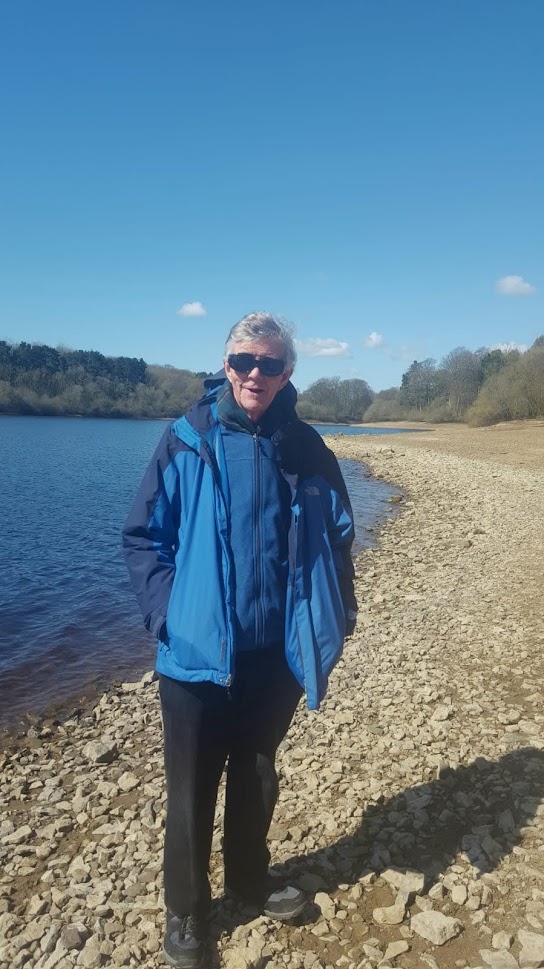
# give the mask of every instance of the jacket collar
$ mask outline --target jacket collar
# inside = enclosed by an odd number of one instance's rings
[[[174,423],[174,431],[190,446],[199,452],[202,439],[207,439],[214,431],[219,421],[229,428],[253,434],[257,428],[235,401],[224,368],[203,381],[206,393],[189,409],[186,415]],[[287,425],[298,421],[295,406],[297,399],[297,391],[290,381],[278,393],[259,424],[259,432],[268,437],[274,436],[274,440],[282,436],[282,429]]]
[[[258,433],[270,438],[278,430],[286,424],[296,419],[296,415],[291,395],[284,393],[288,385],[279,392],[263,415],[258,423],[254,423],[235,400],[230,382],[226,379],[217,394],[217,415],[220,422],[229,429],[252,434]],[[296,401],[296,391],[292,388],[293,394]]]

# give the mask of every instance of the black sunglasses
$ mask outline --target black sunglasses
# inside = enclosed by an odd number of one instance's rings
[[[285,360],[272,357],[265,356],[258,359],[251,353],[229,353],[227,360],[231,368],[237,372],[242,373],[250,373],[256,366],[262,375],[269,377],[273,377],[281,375],[285,369]]]

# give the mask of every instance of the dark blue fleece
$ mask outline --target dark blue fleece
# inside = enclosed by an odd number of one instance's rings
[[[261,428],[254,425],[234,402],[228,384],[218,398],[218,407],[230,495],[230,542],[234,563],[236,651],[245,651],[284,643],[285,611],[288,575],[288,533],[291,517],[291,491],[280,470],[278,453],[269,436],[275,426],[269,422]]]

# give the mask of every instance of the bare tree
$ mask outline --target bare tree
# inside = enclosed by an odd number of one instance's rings
[[[420,362],[415,361],[403,375],[399,399],[401,404],[405,407],[422,410],[443,393],[444,389],[444,377],[436,367],[435,360],[428,358]]]
[[[481,359],[479,353],[471,351],[464,347],[458,347],[449,352],[443,359],[441,363],[441,369],[444,375],[450,409],[455,417],[461,417],[477,397],[481,381]]]

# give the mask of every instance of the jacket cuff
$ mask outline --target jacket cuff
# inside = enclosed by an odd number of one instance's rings
[[[151,620],[148,627],[153,636],[159,640],[166,641],[166,618],[163,614],[159,614],[155,619]]]

